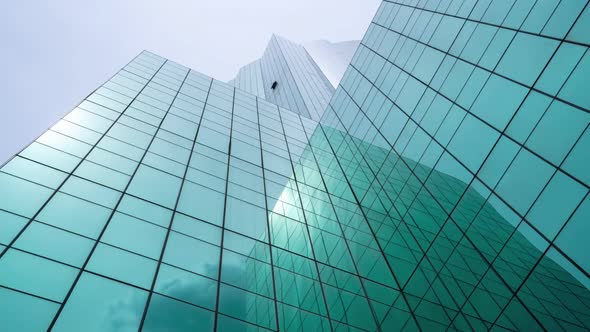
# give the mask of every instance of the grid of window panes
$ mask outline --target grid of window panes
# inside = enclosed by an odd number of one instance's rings
[[[84,100],[80,105],[0,169],[0,323],[3,329],[32,331],[173,330],[336,330],[340,331],[455,330],[582,330],[590,328],[588,229],[589,100],[583,83],[590,70],[590,56],[587,51],[590,12],[586,1],[453,1],[383,2],[320,124],[150,53],[144,52]]]
[[[307,52],[304,47],[291,41],[276,35],[273,35],[261,59],[261,71],[265,82],[264,89],[267,100],[314,120],[318,121],[321,117],[334,92],[334,88],[315,62]],[[275,89],[271,89],[271,84],[275,81],[279,83]]]
[[[413,319],[393,281],[379,247],[323,133],[317,123],[147,52],[143,52],[67,115],[0,169],[0,318],[3,329],[28,331],[179,330],[257,331],[343,330],[370,331],[391,324],[401,327]],[[317,144],[312,148],[307,137]]]
[[[375,237],[376,244],[385,254],[386,265],[395,280],[395,288],[402,291],[403,306],[409,308],[414,326],[426,330],[585,330],[590,329],[590,260],[589,256],[590,184],[590,102],[587,83],[590,76],[590,8],[587,1],[556,1],[508,0],[474,1],[453,0],[447,1],[383,1],[322,120],[323,131]]]
[[[234,79],[228,81],[228,84],[232,85],[242,90],[260,97],[265,98],[264,82],[261,69],[261,59],[258,59],[240,68],[238,73]],[[272,82],[268,83],[272,85]]]
[[[266,99],[268,101],[286,108],[291,111],[316,121],[320,119],[334,92],[334,88],[304,47],[289,40],[273,34],[261,58],[241,68],[236,77],[229,83],[241,89]],[[273,82],[278,83],[273,89]]]

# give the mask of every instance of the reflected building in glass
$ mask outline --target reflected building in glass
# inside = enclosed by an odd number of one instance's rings
[[[279,78],[247,89],[254,95],[147,52],[142,52],[72,111],[0,168],[0,319],[3,329],[29,331],[209,330],[226,331],[357,331],[590,330],[589,223],[590,100],[585,88],[590,70],[590,9],[584,1],[541,2],[517,1],[447,1],[422,4],[383,2],[319,121],[307,113],[271,98],[266,92]],[[261,59],[249,71],[263,73]]]

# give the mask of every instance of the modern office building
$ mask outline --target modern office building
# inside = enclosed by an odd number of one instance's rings
[[[230,83],[236,87],[265,99],[270,102],[315,121],[320,120],[335,90],[325,75],[303,46],[273,34],[261,58],[241,68],[236,77]]]
[[[305,109],[301,114],[308,116],[312,115],[319,120],[329,101],[340,81],[361,41],[356,40],[332,43],[326,40],[317,40],[300,45],[273,34],[261,58],[254,61],[242,67],[234,79],[229,83],[243,90],[268,100],[274,103],[292,110],[299,109]],[[272,82],[278,81],[276,86],[272,89]],[[281,88],[278,84],[281,80]]]
[[[270,83],[264,80],[263,59],[245,69],[260,73],[258,83],[236,83],[255,94],[212,79],[145,51],[85,99],[80,105],[0,168],[0,326],[6,331],[124,331],[141,329],[147,331],[268,331],[369,331],[590,330],[590,197],[590,113],[587,85],[590,74],[590,10],[587,1],[452,1],[404,3],[383,1],[340,84],[317,122],[307,108],[293,109],[267,93],[275,81],[285,95],[301,85],[282,82],[295,76],[278,76]]]

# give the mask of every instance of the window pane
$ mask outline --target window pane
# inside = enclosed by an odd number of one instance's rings
[[[79,331],[82,325],[85,331],[130,331],[138,329],[147,297],[147,292],[107,279],[88,273],[83,273],[53,328],[57,331]]]
[[[219,247],[189,237],[172,231],[169,236],[163,260],[168,263],[211,278],[217,278],[219,262]]]
[[[2,328],[8,331],[42,331],[47,329],[59,307],[59,304],[47,301],[21,293],[3,288],[0,288],[0,312],[2,312]]]
[[[155,294],[151,299],[147,314],[142,331],[213,331],[214,313],[206,310]]]
[[[0,172],[0,208],[18,214],[28,217],[32,217],[49,197],[52,192],[52,190],[15,177],[7,174]]]
[[[46,257],[79,267],[82,266],[92,248],[94,241],[38,222],[32,222],[15,243],[15,247]]]
[[[79,270],[61,264],[16,250],[11,249],[5,253],[0,262],[0,285],[20,290],[53,300],[61,302],[65,297]],[[44,278],[38,278],[41,274]]]

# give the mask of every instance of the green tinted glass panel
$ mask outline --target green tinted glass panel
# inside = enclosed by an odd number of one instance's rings
[[[35,331],[39,331],[46,330],[50,324],[59,307],[59,304],[21,293],[0,287],[0,310],[2,310],[2,322],[3,328],[8,330]]]
[[[68,266],[13,249],[6,252],[0,261],[0,285],[19,290],[55,301],[63,301],[77,274],[77,270]],[[44,277],[42,278],[38,277],[41,273]]]
[[[44,222],[69,231],[92,238],[98,237],[111,213],[111,210],[84,200],[58,192],[39,214],[38,219]]]
[[[163,331],[167,330],[172,331],[213,331],[213,325],[214,313],[191,305],[158,295],[154,295],[151,299],[150,303],[142,331]]]
[[[40,186],[33,183],[4,173],[0,173],[0,208],[27,217],[32,217],[51,195],[52,190],[45,187]]]
[[[32,222],[26,229],[16,242],[14,247],[27,251],[55,260],[78,267],[81,267],[89,254],[94,242],[90,239],[56,228],[37,222]]]
[[[129,187],[129,193],[169,208],[173,208],[175,204],[180,186],[181,180],[178,178],[157,170],[153,168],[145,166],[140,166]]]
[[[107,279],[88,273],[83,273],[78,282],[54,327],[55,331],[78,331],[81,325],[88,331],[102,331],[135,330],[139,327],[144,305],[147,299],[147,292]]]
[[[149,289],[151,285],[156,268],[156,262],[147,258],[103,244],[99,244],[94,251],[87,266],[87,270],[113,278],[145,289]]]

